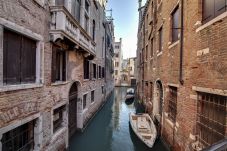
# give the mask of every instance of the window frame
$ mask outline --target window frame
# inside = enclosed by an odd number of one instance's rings
[[[67,52],[65,50],[61,50],[61,48],[56,45],[53,45],[52,48],[52,83],[64,82],[67,81]]]
[[[168,109],[168,115],[169,119],[173,122],[176,122],[177,112],[177,100],[178,96],[177,92],[178,94],[178,89],[177,87],[169,86],[169,94]]]
[[[22,146],[15,150],[20,150],[28,146],[28,145],[32,145],[31,146],[30,150],[31,148],[33,151],[35,144],[35,122],[36,121],[32,120],[17,127],[8,131],[8,132],[3,133],[1,141],[2,145],[0,149],[6,149],[7,151],[7,148],[4,148],[4,144],[8,143],[13,142],[10,146],[12,147],[15,143],[15,141],[17,141],[20,139],[16,139],[17,137],[21,138],[21,136],[27,135],[23,133],[25,133],[29,132],[30,135],[27,136],[30,138],[24,138],[27,139],[27,143],[26,143]],[[5,140],[7,136],[11,138],[6,140]],[[25,130],[21,131],[23,130],[20,129],[27,129]],[[14,146],[13,148],[15,149]],[[22,142],[24,143],[24,141]],[[18,147],[17,145],[16,147]]]
[[[53,109],[52,114],[53,119],[52,120],[53,127],[52,128],[52,133],[54,134],[61,129],[64,128],[64,119],[65,121],[64,117],[65,119],[64,115],[66,111],[66,104],[59,106]],[[58,118],[60,118],[56,120],[55,117],[56,119],[55,115],[55,112],[59,113],[57,114],[61,113],[60,114]],[[57,127],[56,125],[57,123]],[[60,112],[57,112],[58,111]]]
[[[202,0],[202,23],[204,24],[214,19],[220,15],[226,12],[227,10],[227,0],[222,0],[224,1],[223,2],[225,1],[225,6],[224,6],[220,9],[216,8],[217,4],[215,3],[219,1],[211,0],[207,1],[213,4],[210,4],[212,6],[207,5],[209,4],[206,5],[205,4],[207,0]],[[210,7],[211,8],[205,8],[206,6]],[[207,15],[209,16],[206,16]]]
[[[95,99],[95,90],[92,90],[91,93],[91,103],[94,103]]]
[[[180,14],[181,16],[180,12],[180,8],[178,4],[171,13],[171,42],[173,43],[179,40],[179,30],[180,28],[179,29],[180,19]],[[176,19],[177,21],[179,22],[175,23]],[[176,26],[178,27],[175,27]]]
[[[87,93],[83,95],[83,104],[82,102],[83,106],[83,110],[86,110],[87,106],[87,96],[88,94]]]
[[[227,96],[226,96],[215,94],[205,92],[201,92],[197,91],[197,107],[196,122],[197,140],[202,149],[203,148],[209,146],[212,144],[217,142],[225,138],[226,126],[225,126],[227,122],[226,117],[227,109],[226,111],[227,101]],[[216,138],[213,136],[218,134],[220,136],[219,140],[213,140]],[[220,115],[224,115],[224,117],[220,118]],[[225,121],[220,121],[220,120],[224,120]],[[218,100],[215,99],[218,98]],[[223,123],[220,122],[225,122]],[[221,128],[222,125],[222,130]],[[213,128],[215,127],[216,129]],[[210,142],[207,141],[212,141]]]
[[[164,41],[163,36],[163,25],[159,28],[158,33],[159,37],[158,35],[159,41],[159,52],[162,52],[163,48],[163,43],[164,43],[163,39]]]
[[[25,29],[21,26],[6,20],[1,22],[4,24],[2,25],[0,25],[0,36],[0,43],[3,43],[4,39],[3,34],[4,30],[6,29],[19,34],[35,41],[36,41],[36,65],[35,70],[36,68],[35,82],[31,83],[14,85],[4,85],[3,82],[3,70],[1,70],[0,71],[0,92],[4,92],[18,90],[34,88],[43,86],[43,69],[41,65],[43,56],[44,45],[43,38],[42,36],[28,29]],[[0,45],[0,65],[2,69],[3,69],[3,45]],[[14,24],[14,26],[12,26],[10,25]]]
[[[85,80],[89,80],[90,78],[90,61],[88,59],[84,58],[84,64],[83,62],[84,67],[84,71],[83,69],[84,74],[84,78]]]

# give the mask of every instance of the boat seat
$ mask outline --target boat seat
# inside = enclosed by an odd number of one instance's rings
[[[137,128],[139,132],[147,133],[151,133],[149,127],[150,129],[149,125],[148,120],[147,122],[146,117],[138,117],[137,120]]]
[[[146,139],[151,139],[152,135],[151,134],[141,133],[141,136]]]

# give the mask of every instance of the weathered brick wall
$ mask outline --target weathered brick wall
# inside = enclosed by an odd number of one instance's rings
[[[102,86],[105,84],[103,79],[84,81],[83,76],[83,65],[84,57],[81,53],[73,51],[67,51],[68,56],[67,59],[67,82],[58,84],[54,84],[51,82],[52,48],[52,44],[49,38],[49,33],[50,17],[49,8],[46,2],[41,6],[33,0],[9,0],[5,1],[0,1],[0,19],[4,19],[12,22],[24,28],[24,30],[28,29],[37,34],[41,35],[43,39],[42,43],[43,47],[41,56],[43,57],[41,62],[42,74],[41,78],[43,83],[38,87],[27,89],[22,89],[11,91],[0,92],[0,129],[6,126],[13,125],[16,123],[20,123],[23,119],[27,118],[39,112],[42,120],[42,126],[41,150],[49,150],[51,151],[60,150],[67,147],[68,133],[68,127],[66,122],[64,130],[52,135],[52,114],[54,106],[61,104],[66,104],[66,109],[69,96],[69,91],[72,84],[77,81],[81,84],[78,88],[78,97],[81,99],[84,93],[88,93],[87,104],[87,110],[83,116],[83,124],[87,122],[89,118],[91,118],[104,101],[104,95],[102,95]],[[102,59],[101,50],[103,44],[98,40],[102,39],[97,35],[97,50],[98,57],[93,60],[93,62],[104,67],[104,59]],[[90,103],[91,91],[95,89],[95,102],[92,104]],[[101,36],[105,33],[102,31]]]
[[[154,57],[150,61],[150,65],[145,65],[144,78],[143,80],[142,71],[139,76],[139,84],[138,91],[142,91],[142,80],[153,82],[153,96],[152,103],[158,101],[156,95],[156,80],[161,81],[164,89],[164,109],[162,115],[162,135],[168,144],[172,146],[174,150],[192,150],[191,143],[195,141],[194,138],[196,134],[197,93],[192,87],[211,88],[210,91],[217,89],[223,93],[227,90],[227,61],[226,63],[227,53],[226,49],[227,45],[226,41],[227,33],[226,27],[227,21],[226,17],[217,22],[202,29],[202,9],[201,1],[184,1],[184,36],[183,59],[183,76],[184,84],[180,85],[179,78],[180,54],[180,41],[175,44],[171,43],[171,13],[177,5],[181,8],[181,2],[175,0],[170,2],[163,1],[159,7],[156,1],[154,1],[155,10],[154,10],[157,15],[157,20],[154,21],[153,33],[149,34],[152,27],[145,25],[148,29],[148,37],[145,33],[145,43],[143,40],[143,28],[139,28],[138,35],[138,45],[137,56],[148,43],[149,50],[151,49],[149,43],[150,42],[149,35],[154,38]],[[177,105],[177,113],[176,122],[171,122],[168,116],[169,88],[170,84],[176,86],[178,90]],[[158,31],[161,26],[163,27],[164,44],[162,53],[158,53],[159,39]],[[144,22],[149,24],[152,17],[149,17],[152,12],[151,8],[152,0],[151,1],[144,16]],[[151,92],[147,92],[148,87],[144,86],[144,93],[140,97],[148,98]],[[149,113],[151,113],[153,109],[148,109]],[[146,59],[144,54],[142,62]],[[153,106],[153,108],[157,108],[157,106]]]

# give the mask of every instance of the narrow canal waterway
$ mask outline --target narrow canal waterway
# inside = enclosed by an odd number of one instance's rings
[[[69,151],[165,151],[167,150],[160,140],[157,140],[153,148],[151,149],[147,148],[135,135],[130,127],[129,122],[129,112],[135,112],[134,105],[125,105],[124,99],[126,92],[126,88],[121,87],[115,88],[115,92],[111,95],[107,102],[100,112],[97,113],[97,114],[83,133],[77,133],[71,138],[69,146]]]

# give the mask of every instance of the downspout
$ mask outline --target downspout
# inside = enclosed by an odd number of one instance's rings
[[[145,75],[144,71],[145,73],[144,67],[145,59],[144,61],[145,54],[146,53],[144,53],[146,48],[145,47],[145,37],[146,39],[145,32],[146,32],[145,27],[146,27],[145,24],[145,18],[143,21],[143,36],[144,34],[143,43],[143,53],[142,51],[143,57],[142,72],[142,81],[143,79],[142,88],[142,94],[143,98],[142,96],[144,102],[144,92],[145,94],[144,89],[144,81]]]
[[[183,75],[183,55],[184,39],[184,9],[183,11],[184,7],[184,0],[181,0],[181,20],[180,35],[180,64],[179,69],[180,67],[179,81],[181,84],[182,85],[184,84]]]

